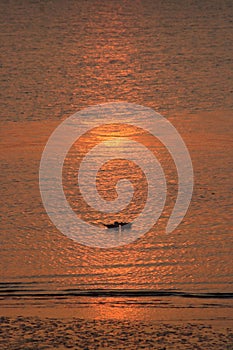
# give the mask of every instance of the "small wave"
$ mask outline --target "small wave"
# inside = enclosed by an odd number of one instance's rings
[[[227,292],[203,292],[175,290],[165,289],[167,290],[137,289],[67,289],[51,290],[40,288],[36,288],[36,284],[32,285],[29,283],[16,283],[0,283],[0,298],[29,297],[40,297],[44,298],[53,297],[83,297],[125,297],[132,298],[155,297],[180,297],[184,298],[217,299],[233,299],[233,293]]]

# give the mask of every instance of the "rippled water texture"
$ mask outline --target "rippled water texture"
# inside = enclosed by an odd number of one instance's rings
[[[1,119],[13,121],[60,119],[70,115],[81,108],[94,104],[118,99],[133,102],[151,107],[162,113],[172,115],[184,110],[195,111],[232,108],[232,11],[232,1],[161,1],[157,0],[119,1],[75,1],[35,1],[13,2],[1,1],[1,28],[2,46],[1,55],[2,87],[4,94],[2,101]]]
[[[233,100],[232,95],[232,26],[232,1],[69,1],[1,1],[0,7],[2,47],[1,54],[1,71],[2,93],[0,114],[1,120],[1,262],[2,294],[10,289],[20,293],[38,293],[37,289],[44,290],[46,294],[58,289],[123,289],[146,290],[171,289],[210,293],[233,292],[232,281],[232,170],[233,166],[232,141]],[[62,120],[79,110],[90,105],[116,100],[132,102],[150,107],[161,113],[170,120],[181,134],[190,152],[194,169],[194,189],[193,198],[187,214],[180,226],[170,235],[165,234],[165,228],[177,195],[177,177],[174,165],[166,149],[149,135],[134,131],[136,139],[140,139],[155,152],[166,173],[168,192],[165,208],[157,225],[133,244],[108,250],[95,249],[80,245],[60,233],[49,220],[41,201],[38,182],[39,163],[44,146],[51,133]],[[114,177],[121,178],[128,174],[136,188],[134,201],[129,209],[117,217],[101,216],[81,203],[77,185],[77,165],[84,152],[96,143],[101,135],[92,134],[79,149],[76,144],[71,148],[64,166],[64,187],[68,201],[77,215],[97,225],[116,219],[129,222],[142,209],[146,186],[143,175],[137,167],[132,168],[122,160],[102,168],[99,189],[107,199],[114,198]]]

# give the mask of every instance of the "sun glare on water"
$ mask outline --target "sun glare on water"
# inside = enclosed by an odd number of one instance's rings
[[[128,138],[116,136],[111,136],[110,138],[105,141],[105,145],[108,147],[113,147],[118,148],[122,146],[123,146],[124,139],[125,140]]]

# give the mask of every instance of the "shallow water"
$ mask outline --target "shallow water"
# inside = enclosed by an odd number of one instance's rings
[[[118,290],[133,289],[143,294],[143,290],[172,290],[193,293],[218,293],[219,298],[227,297],[224,293],[232,293],[232,179],[232,57],[232,1],[179,2],[135,1],[108,2],[104,1],[28,2],[1,2],[2,36],[3,47],[1,61],[2,78],[1,139],[2,146],[1,157],[1,291],[2,298],[20,295],[50,295],[59,290],[59,296],[67,294],[67,288],[76,291],[103,289]],[[176,127],[186,142],[193,162],[195,187],[192,201],[187,214],[180,226],[170,235],[165,235],[164,230],[176,197],[177,189],[177,178],[170,158],[166,151],[158,142],[138,134],[157,155],[166,172],[169,193],[164,211],[157,225],[133,244],[113,249],[103,250],[82,246],[61,234],[50,221],[43,207],[39,191],[38,176],[40,158],[47,139],[59,122],[82,108],[98,103],[117,100],[128,101],[154,108],[168,118]],[[69,202],[77,214],[98,225],[114,219],[88,211],[78,200],[79,196],[75,184],[78,158],[77,151],[74,146],[69,153],[64,168],[64,185]],[[130,209],[117,218],[123,221],[130,221],[141,207],[140,199],[144,196],[144,181],[136,170],[130,175],[138,187],[137,197]],[[117,167],[123,177],[128,170],[125,164]],[[116,167],[113,163],[109,169],[114,178]],[[107,187],[101,189],[108,195],[114,195]],[[91,145],[97,141],[93,138],[88,140]],[[106,177],[103,184],[110,185]]]

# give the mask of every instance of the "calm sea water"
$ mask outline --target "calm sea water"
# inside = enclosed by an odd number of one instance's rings
[[[122,295],[128,295],[125,290],[134,290],[137,297],[147,290],[154,295],[158,293],[202,293],[222,297],[230,296],[233,291],[232,240],[232,106],[232,72],[233,6],[232,1],[96,1],[2,1],[0,6],[2,47],[1,54],[1,81],[2,87],[1,110],[2,149],[1,154],[1,290],[2,298],[20,295],[64,295],[79,294],[91,290],[121,290]],[[140,133],[136,137],[144,139],[148,147],[155,151],[166,172],[169,193],[164,211],[157,225],[133,244],[108,250],[86,247],[70,240],[59,232],[50,221],[43,207],[39,191],[38,176],[40,158],[47,139],[53,130],[61,121],[75,112],[90,105],[110,101],[127,101],[150,107],[161,113],[175,125],[186,142],[193,162],[195,187],[191,204],[187,214],[180,226],[170,235],[165,235],[164,230],[177,194],[177,179],[173,164],[168,154],[161,144]],[[130,221],[142,207],[140,200],[146,194],[142,175],[137,168],[129,175],[137,188],[137,196],[131,208],[116,217],[103,216],[86,208],[80,200],[76,184],[77,174],[77,163],[82,152],[96,142],[98,135],[91,136],[81,150],[74,146],[69,153],[64,168],[64,186],[68,200],[76,214],[95,224],[107,223],[115,219]],[[99,188],[108,196],[115,196],[111,188],[116,176],[126,177],[129,169],[123,161],[103,170],[104,180]],[[107,170],[112,177],[106,177]]]

